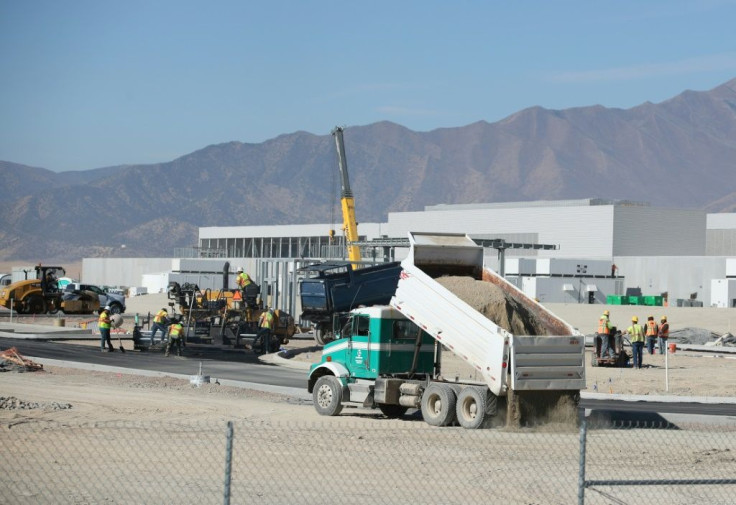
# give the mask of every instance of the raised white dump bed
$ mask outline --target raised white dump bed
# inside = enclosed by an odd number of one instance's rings
[[[493,271],[483,266],[483,249],[465,234],[437,234],[409,232],[411,246],[409,255],[402,263],[402,271],[391,305],[412,320],[450,350],[480,372],[491,391],[498,396],[505,396],[510,391],[579,391],[585,387],[584,364],[584,336],[567,323],[557,317]],[[443,275],[466,276],[494,284],[527,309],[546,329],[547,335],[513,335],[497,325],[435,280]]]

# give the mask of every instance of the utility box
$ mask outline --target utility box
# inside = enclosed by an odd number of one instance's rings
[[[725,308],[736,308],[736,278],[732,279],[713,279],[711,282],[711,301],[710,305],[714,307]]]

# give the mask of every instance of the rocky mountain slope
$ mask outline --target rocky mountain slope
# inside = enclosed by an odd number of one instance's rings
[[[346,150],[359,221],[384,221],[389,211],[419,210],[433,204],[588,198],[632,199],[662,206],[705,209],[711,212],[735,212],[736,204],[736,78],[708,92],[687,91],[660,104],[647,103],[625,110],[596,106],[559,110],[529,108],[495,123],[479,122],[462,127],[416,132],[388,121],[345,129]],[[130,165],[62,173],[0,161],[0,203],[0,259],[39,261],[107,255],[170,256],[174,247],[196,245],[198,226],[285,224],[340,221],[339,182],[334,142],[328,131],[321,135],[298,132],[257,144],[231,142],[210,146],[164,164]]]

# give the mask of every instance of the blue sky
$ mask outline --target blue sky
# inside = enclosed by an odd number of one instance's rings
[[[533,105],[556,109],[598,104],[626,109],[648,101],[661,102],[687,89],[708,90],[736,77],[736,0],[574,1],[334,1],[126,0],[0,0],[0,159],[60,171],[168,161],[212,144],[234,141],[256,143],[299,130],[326,136],[335,125],[364,125],[387,119],[417,131],[463,126],[481,120],[493,122]]]

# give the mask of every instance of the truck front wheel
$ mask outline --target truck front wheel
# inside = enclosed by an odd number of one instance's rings
[[[313,390],[313,401],[315,409],[320,415],[331,416],[336,416],[341,412],[343,407],[342,402],[342,385],[336,377],[330,375],[326,375],[319,378],[316,383]]]
[[[429,385],[422,396],[421,407],[421,411],[424,421],[433,426],[445,426],[449,425],[455,420],[456,400],[455,392],[448,385],[434,383]]]

